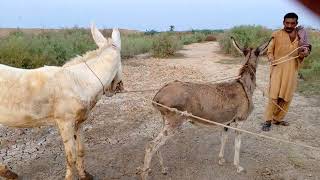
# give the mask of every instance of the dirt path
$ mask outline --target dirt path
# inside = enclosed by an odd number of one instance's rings
[[[152,162],[152,170],[151,179],[160,180],[166,179],[179,180],[210,180],[214,179],[223,180],[271,179],[298,180],[306,179],[315,180],[320,179],[320,152],[305,149],[258,138],[247,135],[243,135],[240,163],[246,168],[247,173],[237,174],[233,164],[233,141],[234,133],[232,132],[226,147],[226,165],[218,166],[218,154],[220,146],[219,132],[221,128],[202,128],[186,125],[181,133],[172,138],[160,149],[164,157],[164,163],[170,168],[167,176],[161,174],[157,157]],[[135,173],[138,166],[142,165],[145,145],[159,132],[161,124],[161,117],[143,97],[151,99],[156,92],[120,94],[110,98],[105,97],[99,101],[84,126],[85,142],[87,149],[87,154],[85,160],[88,171],[98,179],[113,179],[130,180],[139,178]],[[176,79],[186,81],[207,81],[236,75],[239,67],[238,62],[218,53],[219,49],[217,42],[187,45],[180,53],[184,56],[171,59],[158,59],[141,56],[124,62],[124,80],[126,89],[131,90],[158,88],[166,83]],[[57,130],[51,128],[16,130],[17,129],[0,128],[1,145],[0,157],[25,179],[63,179],[65,171],[63,146]],[[308,98],[296,94],[290,110],[299,114],[299,117],[291,113],[285,118],[292,123],[290,127],[273,127],[272,131],[264,134],[314,146],[320,147],[320,118],[320,97]],[[257,89],[254,96],[255,109],[244,125],[244,129],[259,133],[263,133],[260,129],[260,123],[262,122],[265,99]],[[262,86],[268,82],[268,69],[266,65],[259,65],[257,76],[257,83]]]

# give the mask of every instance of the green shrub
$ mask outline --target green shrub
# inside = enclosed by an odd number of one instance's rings
[[[36,68],[45,65],[53,65],[60,66],[73,57],[87,53],[86,52],[97,48],[92,38],[89,30],[77,28],[71,29],[63,29],[56,32],[43,32],[39,34],[26,34],[18,30],[5,37],[0,39],[0,63],[21,68]],[[149,52],[151,51],[153,41],[151,36],[145,36],[142,34],[124,34],[122,37],[122,50],[121,52],[122,58],[128,58],[138,54]],[[101,30],[106,37],[110,37],[112,31],[108,30]]]
[[[8,36],[4,38],[0,39],[0,63],[5,64],[16,67],[25,68],[33,68],[40,67],[44,65],[61,65],[74,56],[82,54],[89,50],[95,49],[96,47],[88,32],[83,29],[74,29],[70,30],[63,30],[60,32],[44,32],[38,35],[26,34],[19,31],[12,33]]]
[[[144,35],[154,35],[160,33],[158,31],[151,29],[153,30],[146,30],[144,33]]]
[[[163,58],[167,57],[172,56],[176,53],[176,51],[182,48],[182,43],[174,33],[162,33],[160,34],[155,36],[152,45],[152,50],[151,50],[154,57],[159,57]]]
[[[122,36],[122,47],[121,54],[122,58],[129,58],[134,56],[135,55],[150,52],[150,51],[152,47],[153,40],[151,36],[139,35],[129,35],[125,36]]]
[[[186,45],[194,43],[197,43],[205,41],[206,37],[207,36],[203,33],[197,32],[190,34],[184,34],[180,36],[180,40],[182,43],[182,44]]]
[[[235,56],[239,55],[235,48],[233,46],[230,37],[233,36],[239,44],[240,46],[245,47],[256,47],[267,41],[268,41],[271,36],[272,31],[261,26],[247,25],[243,25],[241,26],[236,26],[225,32],[219,40],[219,43],[221,47],[223,52],[227,54],[235,55]]]
[[[320,80],[320,33],[318,32],[309,32],[310,43],[312,44],[312,51],[308,57],[306,58],[305,59],[301,70],[300,71],[305,79],[308,80]]]

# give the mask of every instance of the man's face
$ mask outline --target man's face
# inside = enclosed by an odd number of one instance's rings
[[[290,33],[294,30],[298,23],[296,18],[287,18],[283,21],[284,29],[285,31],[289,33]]]

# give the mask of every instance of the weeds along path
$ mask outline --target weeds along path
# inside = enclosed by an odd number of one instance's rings
[[[169,172],[166,176],[161,174],[160,165],[156,157],[152,162],[150,179],[161,180],[169,179],[176,180],[209,180],[216,179],[220,180],[275,179],[307,179],[316,180],[320,179],[320,152],[313,151],[254,137],[247,135],[243,135],[240,162],[248,171],[243,174],[237,174],[233,164],[233,141],[234,133],[232,132],[226,147],[226,163],[222,166],[218,166],[218,154],[220,146],[220,127],[207,128],[193,127],[186,123],[182,132],[171,139],[161,149],[165,165],[169,167]],[[93,110],[88,121],[84,125],[85,142],[87,150],[85,162],[88,171],[98,179],[120,179],[127,180],[140,179],[135,173],[137,167],[143,163],[145,145],[157,135],[161,127],[161,118],[159,113],[153,109],[149,101],[145,101],[142,97],[151,99],[156,92],[119,94],[110,98],[104,96]],[[207,81],[237,75],[241,58],[232,58],[221,54],[217,42],[204,43],[187,45],[174,58],[166,59],[149,58],[146,54],[124,61],[124,85],[127,90],[136,90],[158,88],[173,80],[192,81]],[[20,130],[0,127],[1,143],[0,158],[26,179],[64,179],[64,156],[62,142],[57,131],[52,128],[30,129]],[[320,117],[320,102],[319,97],[312,97],[308,98],[295,94],[290,111],[297,112],[299,116],[289,113],[286,119],[292,124],[288,127],[273,127],[272,131],[263,134],[320,147]],[[263,120],[263,115],[265,100],[260,91],[256,90],[254,96],[255,109],[243,127],[247,130],[258,133],[263,133],[260,129],[260,124]],[[265,86],[268,81],[269,73],[267,65],[260,63],[257,72],[257,83],[261,86]]]

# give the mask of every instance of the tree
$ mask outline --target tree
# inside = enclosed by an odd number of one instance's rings
[[[173,32],[175,28],[175,26],[174,25],[170,25],[170,30],[168,31]]]

